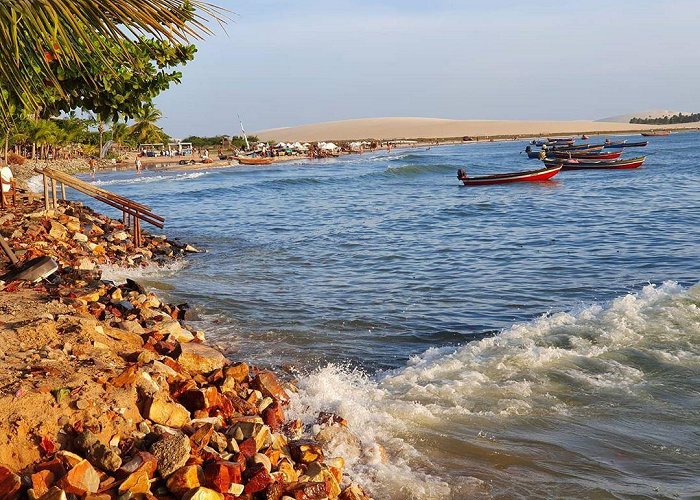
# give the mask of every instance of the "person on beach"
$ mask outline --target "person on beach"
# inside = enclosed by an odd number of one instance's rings
[[[12,171],[7,163],[5,161],[5,165],[0,169],[0,177],[2,180],[2,191],[0,195],[4,204],[7,204],[8,202],[5,198],[6,194],[16,189],[14,177]]]
[[[141,172],[142,167],[142,163],[140,159],[140,158],[137,157],[135,164],[136,172],[139,173]]]
[[[89,164],[90,170],[93,177],[97,176],[96,175],[96,162],[94,157],[90,157]]]

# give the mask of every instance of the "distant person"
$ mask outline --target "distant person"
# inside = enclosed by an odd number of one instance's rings
[[[525,151],[526,153],[530,153],[532,150],[532,148],[529,144],[527,147],[526,145]]]
[[[540,150],[540,151],[538,156],[539,160],[545,160],[547,155],[546,154],[546,150],[544,149]]]
[[[137,158],[135,162],[135,165],[137,173],[142,171],[142,163],[140,159],[141,158]]]
[[[2,191],[1,195],[4,203],[8,203],[5,199],[5,195],[11,191],[15,192],[15,182],[14,177],[12,171],[7,164],[0,169],[0,176],[2,180]],[[13,195],[13,201],[14,199],[14,193]]]
[[[95,157],[91,157],[89,161],[89,165],[91,173],[92,173],[93,177],[96,175],[96,166],[97,164],[94,158]]]

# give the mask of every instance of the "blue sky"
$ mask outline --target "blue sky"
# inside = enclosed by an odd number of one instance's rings
[[[238,133],[236,114],[240,114],[248,131],[340,119],[387,116],[416,116],[464,119],[592,119],[654,108],[699,112],[698,91],[700,80],[700,1],[694,0],[520,1],[501,0],[481,1],[414,0],[371,2],[367,0],[213,1],[233,12],[226,30],[197,43],[198,53],[194,61],[183,68],[183,82],[155,100],[165,116],[161,124],[173,136]]]

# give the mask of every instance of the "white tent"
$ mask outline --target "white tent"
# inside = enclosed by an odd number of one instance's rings
[[[325,150],[330,151],[334,150],[339,149],[338,146],[331,142],[327,143],[322,142],[318,144],[318,145],[321,150]]]

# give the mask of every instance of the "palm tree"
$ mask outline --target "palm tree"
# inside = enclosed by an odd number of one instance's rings
[[[62,94],[68,91],[51,69],[52,65],[66,61],[86,68],[86,61],[94,60],[107,61],[116,55],[106,48],[100,37],[123,48],[136,36],[143,35],[182,43],[191,37],[198,38],[210,32],[205,22],[212,17],[221,23],[223,9],[198,0],[114,0],[107,2],[95,0],[47,0],[37,1],[15,0],[1,0],[0,5],[0,117],[6,124],[18,105],[37,110],[50,97],[47,88]],[[128,58],[128,52],[125,48],[119,56]]]
[[[156,124],[162,117],[161,111],[156,108],[151,104],[148,104],[143,107],[135,118],[135,122],[130,128],[130,135],[139,143],[154,143],[161,142],[165,134]]]

